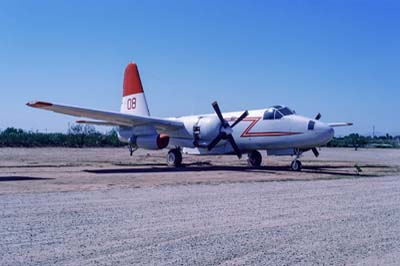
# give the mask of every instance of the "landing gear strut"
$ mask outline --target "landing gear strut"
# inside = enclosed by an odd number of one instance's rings
[[[134,152],[138,149],[136,147],[130,144],[129,143],[128,147],[130,155],[131,156],[133,155],[133,151]]]
[[[136,141],[136,139],[133,135],[130,139],[129,137],[128,147],[130,155],[131,156],[133,155],[133,151],[134,153],[138,148],[136,144],[135,145]]]
[[[291,165],[291,169],[294,171],[301,171],[302,169],[302,164],[299,159],[302,154],[302,151],[301,151],[297,149],[296,148],[295,154],[296,152],[296,158],[292,161]]]
[[[247,162],[249,166],[255,167],[259,167],[261,165],[262,159],[262,155],[257,151],[255,150],[249,153],[248,154]]]
[[[179,148],[175,148],[177,149],[172,149],[168,152],[167,157],[167,162],[168,166],[177,167],[181,165],[182,163],[182,154]]]

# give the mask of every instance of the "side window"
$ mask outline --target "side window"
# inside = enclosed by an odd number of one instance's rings
[[[266,120],[273,120],[274,118],[274,112],[272,111],[266,111],[264,114],[263,119]]]
[[[283,116],[279,111],[275,111],[275,119],[281,119]]]

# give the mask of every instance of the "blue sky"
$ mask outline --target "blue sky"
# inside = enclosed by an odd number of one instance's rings
[[[29,108],[24,105],[28,100],[42,100],[108,110],[119,110],[121,100],[123,71],[128,62],[134,61],[138,63],[151,113],[155,116],[173,116],[212,112],[211,102],[217,99],[224,111],[262,108],[277,104],[289,105],[299,113],[312,117],[321,111],[323,122],[352,121],[356,126],[337,130],[339,135],[351,132],[370,133],[374,124],[378,132],[400,134],[398,114],[400,89],[400,1],[205,1],[0,1],[0,88],[1,92],[0,129],[11,126],[42,131],[66,131],[68,122],[75,122],[75,118]]]

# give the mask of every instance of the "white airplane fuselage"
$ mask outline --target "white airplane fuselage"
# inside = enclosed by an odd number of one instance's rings
[[[314,119],[295,114],[288,115],[278,119],[264,119],[264,113],[269,109],[261,109],[257,110],[250,110],[248,116],[234,128],[232,134],[237,144],[243,152],[255,150],[281,150],[290,149],[284,155],[292,155],[292,149],[300,149],[305,150],[310,148],[322,146],[328,143],[334,137],[334,129],[327,124]],[[175,118],[167,118],[170,120],[184,122],[185,128],[175,131],[168,131],[169,141],[168,149],[176,147],[184,148],[184,153],[195,154],[228,154],[233,152],[231,145],[226,141],[221,141],[211,152],[204,147],[219,133],[221,125],[216,114],[205,114],[203,115],[184,116]],[[138,127],[133,128],[123,127],[119,127],[119,135],[121,140],[127,142],[131,136],[137,134],[141,131],[147,129]],[[231,124],[240,116],[242,112],[223,113],[223,118]],[[194,126],[198,126],[200,130],[198,148],[194,143]],[[308,126],[311,120],[315,124],[311,130]]]

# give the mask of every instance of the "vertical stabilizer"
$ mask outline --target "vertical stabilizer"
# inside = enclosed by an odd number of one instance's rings
[[[123,95],[121,107],[121,113],[144,116],[150,116],[144,92],[139,73],[136,63],[129,63],[126,68],[125,71],[123,85]]]

